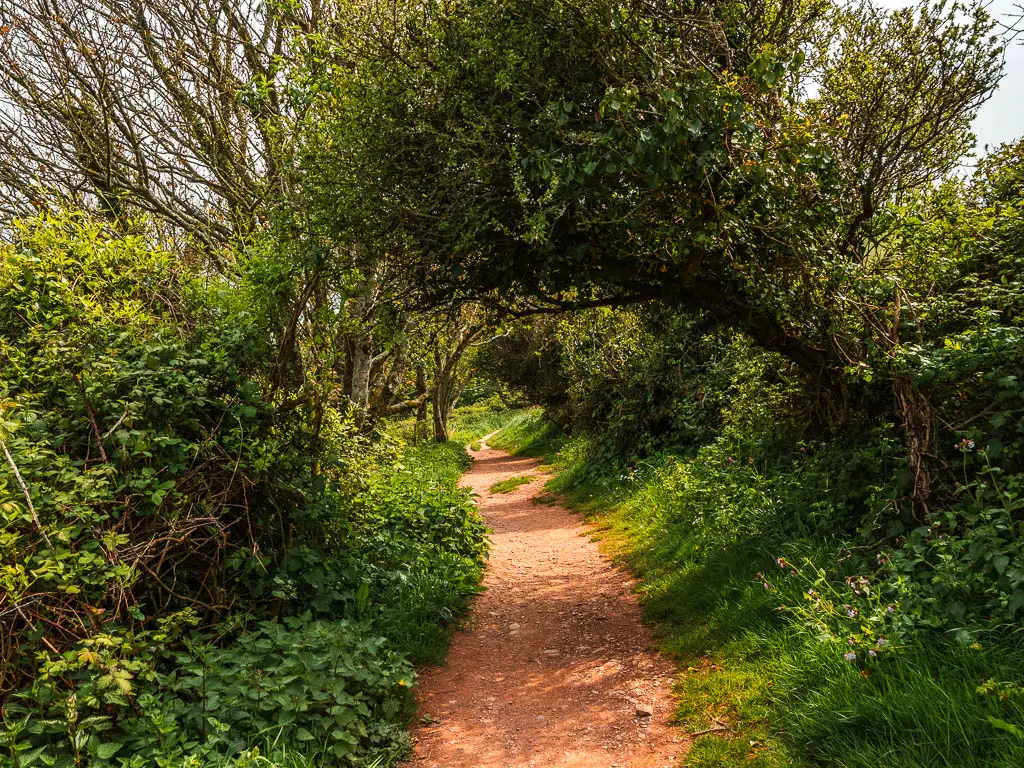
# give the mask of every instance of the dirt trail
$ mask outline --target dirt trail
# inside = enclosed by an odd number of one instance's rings
[[[483,445],[463,482],[479,494],[479,508],[494,532],[485,585],[488,590],[475,601],[467,630],[456,633],[446,666],[424,671],[418,688],[420,725],[414,730],[416,768],[667,768],[686,750],[686,742],[666,722],[672,710],[670,693],[673,667],[654,652],[632,591],[635,581],[604,559],[579,518],[562,507],[533,502],[544,484],[543,476],[509,494],[491,494],[488,489],[499,480],[535,473],[539,461],[514,457]]]

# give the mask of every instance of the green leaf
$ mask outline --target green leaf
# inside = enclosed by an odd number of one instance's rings
[[[96,749],[96,756],[102,759],[109,759],[119,752],[125,744],[117,742],[106,742],[98,745]]]
[[[998,729],[1012,734],[1018,738],[1024,740],[1024,728],[1014,724],[990,715],[987,718],[988,722],[994,727]]]

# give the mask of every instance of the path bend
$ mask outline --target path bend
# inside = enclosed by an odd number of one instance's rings
[[[414,768],[670,768],[688,745],[670,723],[673,666],[656,652],[633,593],[635,581],[602,556],[579,517],[561,506],[535,502],[545,480],[537,471],[539,460],[516,457],[488,447],[484,441],[462,483],[477,492],[480,510],[494,534],[484,586],[488,589],[474,601],[467,628],[455,634],[446,666],[424,670],[418,688],[419,724],[414,731]],[[509,494],[491,494],[489,488],[500,480],[530,474],[538,478]]]

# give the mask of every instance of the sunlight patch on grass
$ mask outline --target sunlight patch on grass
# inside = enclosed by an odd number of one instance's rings
[[[494,484],[488,489],[492,493],[504,494],[512,492],[536,479],[536,475],[525,475],[505,479]]]

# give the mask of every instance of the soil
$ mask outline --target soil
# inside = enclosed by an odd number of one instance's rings
[[[481,513],[493,531],[491,553],[484,584],[487,590],[475,600],[467,626],[455,634],[446,666],[424,670],[418,689],[418,726],[413,730],[415,768],[669,768],[687,750],[687,740],[671,726],[673,665],[654,651],[633,592],[636,582],[602,556],[579,517],[557,504],[537,503],[546,477],[538,472],[538,460],[515,457],[488,447],[484,441],[463,481],[477,493]],[[488,489],[498,481],[531,473],[538,478],[508,494],[491,494]]]

